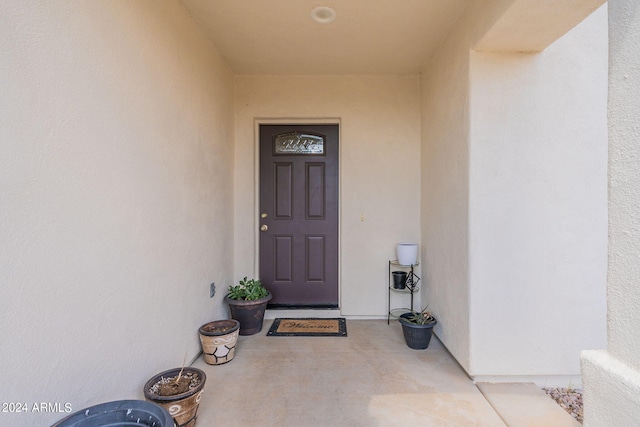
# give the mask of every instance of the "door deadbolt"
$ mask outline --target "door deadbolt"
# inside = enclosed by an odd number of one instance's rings
[[[267,218],[268,215],[265,213],[263,213],[260,215],[262,219]]]
[[[266,232],[268,230],[268,226],[266,224],[262,224],[264,225],[261,225],[260,229],[262,232]]]

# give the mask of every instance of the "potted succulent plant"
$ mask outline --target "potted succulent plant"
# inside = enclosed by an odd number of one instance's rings
[[[434,316],[425,308],[419,312],[413,311],[402,314],[398,319],[401,323],[406,344],[413,349],[427,349],[431,339],[433,327],[438,323]]]
[[[184,427],[195,427],[198,407],[201,399],[206,379],[206,374],[201,370],[196,368],[184,367],[178,368],[168,370],[155,375],[146,382],[143,391],[146,400],[157,404],[166,409],[173,418],[177,426]]]
[[[224,300],[229,306],[231,314],[231,318],[240,322],[239,335],[252,335],[261,331],[263,323],[267,303],[271,300],[272,296],[259,280],[255,279],[248,279],[245,277],[236,285],[229,286],[229,293],[225,296]]]

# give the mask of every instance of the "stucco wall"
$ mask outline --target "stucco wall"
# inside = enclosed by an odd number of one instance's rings
[[[470,343],[469,247],[468,213],[469,187],[469,50],[513,1],[472,1],[446,39],[441,48],[424,69],[421,81],[421,215],[422,263],[425,269],[426,291],[422,294],[423,304],[427,304],[440,321],[435,330],[437,334],[461,365],[469,371]]]
[[[609,89],[609,269],[607,282],[608,300],[608,343],[607,350],[585,352],[583,356],[583,370],[585,413],[585,426],[623,426],[640,425],[640,337],[637,332],[638,314],[640,310],[640,266],[637,261],[640,257],[640,118],[638,114],[640,104],[640,4],[633,0],[609,0],[610,64]]]
[[[213,300],[208,297],[209,282],[228,283],[233,271],[233,197],[233,76],[178,2],[150,0],[118,1],[29,2],[6,0],[0,7],[0,241],[0,339],[2,402],[70,404],[73,410],[111,400],[142,397],[142,384],[154,373],[189,362],[199,351],[197,328],[208,320],[226,315],[219,293]],[[0,414],[0,425],[22,426],[49,425],[66,414],[65,413]]]
[[[340,124],[340,307],[342,315],[373,317],[387,315],[387,260],[395,258],[395,244],[402,241],[418,241],[420,232],[419,217],[420,178],[419,157],[420,101],[418,76],[331,76],[313,77],[236,76],[236,151],[235,194],[236,278],[257,273],[256,235],[258,227],[256,144],[255,123],[261,119],[274,119],[283,123],[296,119],[323,120]]]
[[[471,354],[470,374],[475,375],[533,375],[546,377],[538,380],[568,384],[568,379],[553,376],[574,375],[573,384],[579,384],[579,352],[585,348],[603,348],[606,343],[607,169],[607,10],[604,6],[540,54],[514,55],[472,53],[470,68],[470,246]]]
[[[610,24],[613,28],[611,34],[611,75],[609,83],[609,135],[610,139],[609,162],[610,255],[609,260],[609,351],[616,357],[636,370],[640,370],[640,338],[635,327],[640,311],[640,293],[637,286],[640,282],[640,200],[640,117],[638,113],[640,105],[640,47],[637,42],[640,38],[640,3],[624,0],[616,0],[612,8]]]
[[[605,122],[606,33],[605,10],[561,39],[541,55],[501,55],[472,53],[477,43],[514,3],[509,1],[472,1],[422,74],[422,210],[422,260],[427,272],[427,292],[422,295],[440,321],[435,331],[466,371],[480,379],[498,380],[505,374],[514,379],[551,374],[578,374],[579,350],[588,345],[604,345],[604,283],[606,250],[605,231],[606,217],[604,172],[606,131]],[[575,25],[577,12],[566,19],[565,32]],[[571,326],[571,334],[564,333],[556,327],[564,321]],[[529,5],[544,15],[546,8],[531,1]]]

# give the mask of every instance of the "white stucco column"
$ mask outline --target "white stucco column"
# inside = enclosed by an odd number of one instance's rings
[[[609,100],[609,220],[608,303],[608,350],[583,352],[582,365],[585,407],[585,426],[640,426],[640,336],[637,332],[637,325],[640,318],[640,113],[640,20],[640,3],[635,0],[609,0],[609,43],[610,49]]]

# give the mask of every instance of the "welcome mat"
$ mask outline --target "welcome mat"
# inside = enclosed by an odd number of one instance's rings
[[[347,336],[346,321],[344,318],[276,318],[266,336]]]

